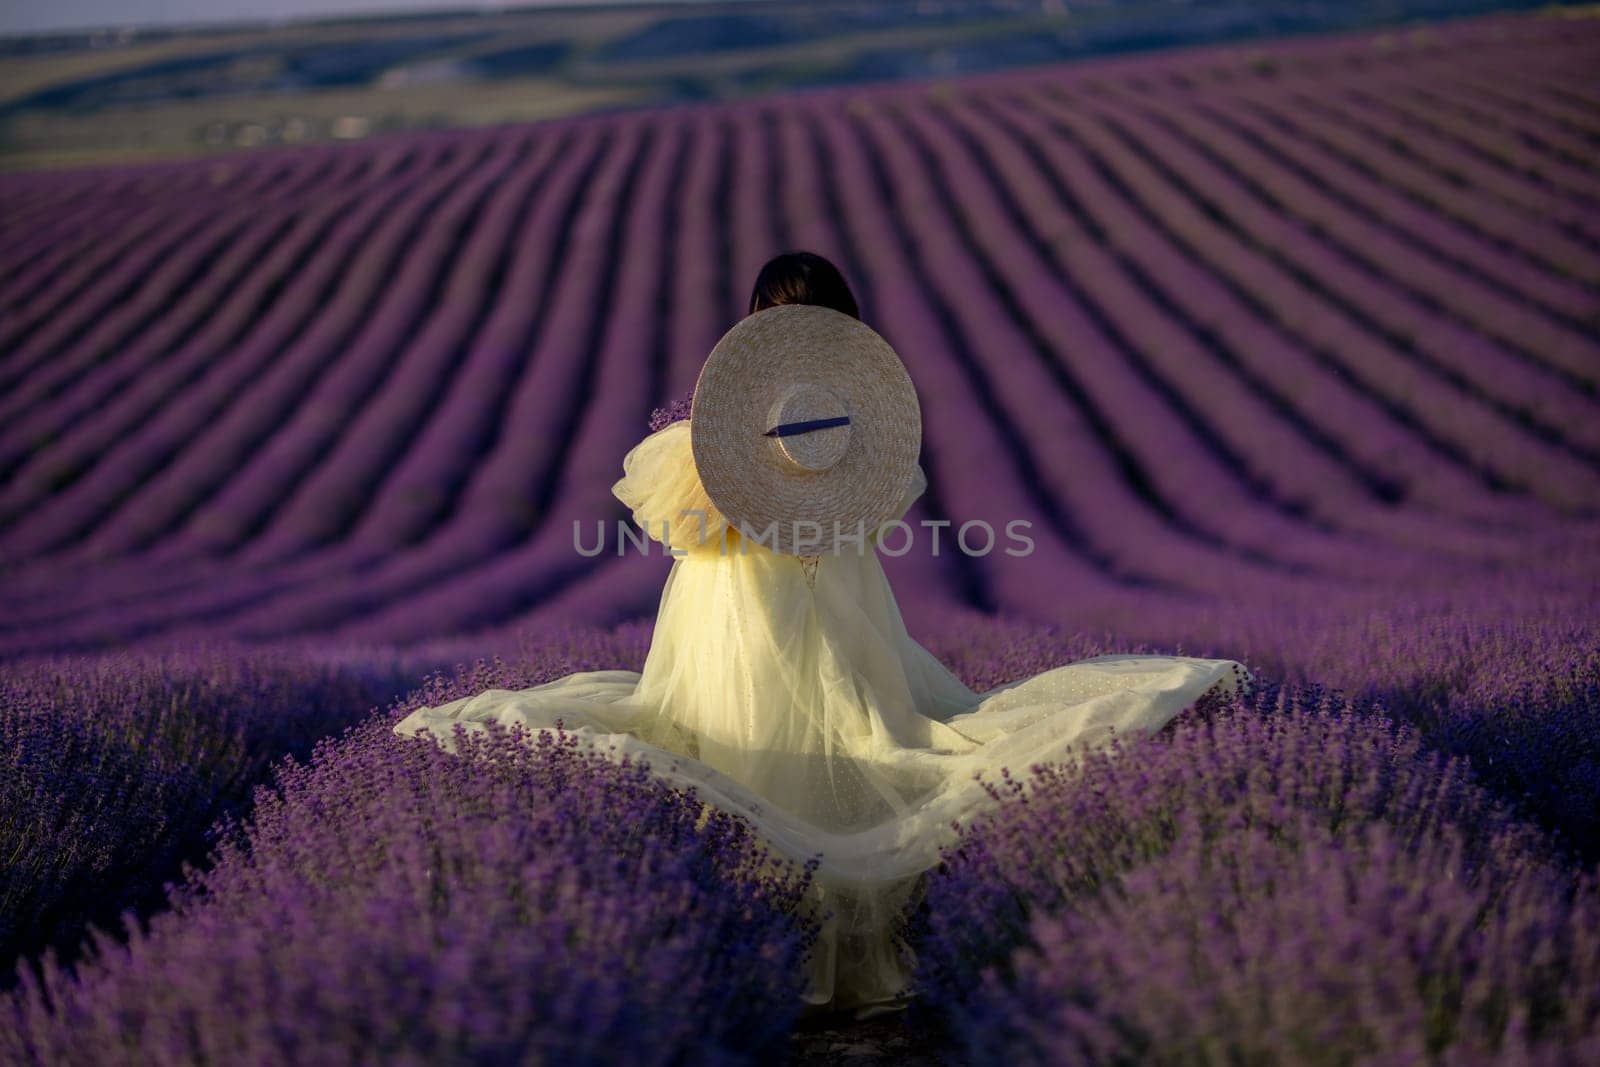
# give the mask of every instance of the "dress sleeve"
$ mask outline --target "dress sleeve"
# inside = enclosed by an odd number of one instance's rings
[[[693,461],[689,420],[678,420],[647,436],[623,457],[624,476],[611,487],[614,495],[631,510],[633,519],[650,538],[680,551],[718,550],[727,527],[726,521],[711,503],[701,483]]]

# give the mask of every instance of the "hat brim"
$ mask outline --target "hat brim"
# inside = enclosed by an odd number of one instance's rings
[[[908,372],[888,342],[860,320],[829,308],[810,305],[780,305],[753,313],[731,327],[715,345],[700,373],[690,409],[691,443],[697,471],[709,499],[733,527],[774,551],[791,555],[827,554],[855,543],[851,539],[892,519],[914,479],[921,440],[920,407]],[[768,434],[772,412],[785,393],[798,387],[821,387],[842,401],[849,422],[840,458],[825,470],[807,470],[788,460],[778,439]]]

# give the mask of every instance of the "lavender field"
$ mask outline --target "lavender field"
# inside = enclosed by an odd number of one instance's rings
[[[461,759],[394,742],[389,726],[408,711],[479,690],[642,662],[666,559],[575,551],[572,527],[626,518],[609,489],[656,408],[684,395],[770,255],[807,247],[836,261],[918,384],[929,488],[906,519],[1032,523],[1030,557],[917,551],[883,561],[912,633],[980,689],[1099,652],[1158,651],[1241,659],[1267,682],[1251,696],[1196,706],[1169,732],[1066,773],[1017,767],[906,919],[921,993],[910,1018],[946,1062],[1600,1063],[1600,68],[1600,19],[1566,12],[696,105],[136,166],[0,176],[0,1024],[0,1063],[736,1063],[786,1054],[812,918],[796,907],[809,872],[765,867],[746,827],[564,742],[493,737]]]

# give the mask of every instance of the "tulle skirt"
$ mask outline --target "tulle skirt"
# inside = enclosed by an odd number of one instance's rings
[[[663,591],[644,669],[584,671],[521,691],[494,689],[410,714],[394,727],[402,736],[428,732],[448,748],[455,723],[472,730],[488,722],[570,730],[614,755],[641,759],[666,781],[694,790],[703,801],[747,818],[776,853],[800,863],[820,856],[812,896],[826,920],[809,966],[806,1000],[835,1009],[894,1003],[906,994],[912,960],[894,938],[895,923],[961,824],[991,801],[978,776],[994,781],[1002,767],[1017,773],[1126,737],[1154,732],[1209,690],[1239,691],[1252,683],[1243,665],[1231,660],[1155,655],[1105,655],[1074,662],[982,693],[974,692],[909,636],[875,550],[823,556],[810,583],[796,560],[749,544],[741,552],[737,536],[727,551],[700,549],[674,561]]]

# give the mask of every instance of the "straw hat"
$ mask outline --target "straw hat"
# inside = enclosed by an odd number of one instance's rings
[[[712,350],[698,377],[690,414],[692,453],[705,493],[730,524],[780,553],[799,556],[826,554],[850,545],[844,539],[894,518],[914,478],[921,439],[920,407],[910,377],[894,350],[880,335],[853,316],[822,306],[794,304],[771,307],[750,314],[727,331]]]

